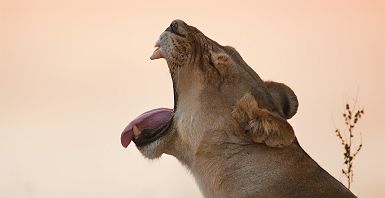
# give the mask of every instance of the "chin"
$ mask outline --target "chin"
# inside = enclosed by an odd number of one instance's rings
[[[155,159],[161,157],[162,154],[164,153],[161,148],[162,146],[162,139],[159,139],[155,141],[144,146],[137,146],[137,149],[141,152],[143,156],[149,159]]]

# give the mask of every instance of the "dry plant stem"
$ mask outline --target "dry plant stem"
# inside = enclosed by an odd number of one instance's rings
[[[362,148],[362,136],[360,139],[360,144],[354,149],[352,149],[354,134],[353,136],[355,126],[361,118],[364,113],[364,109],[360,109],[356,110],[356,102],[355,102],[352,109],[348,103],[346,104],[345,111],[343,114],[344,119],[345,123],[345,129],[342,134],[340,129],[336,129],[335,131],[336,135],[340,140],[344,148],[344,167],[342,170],[343,175],[345,176],[347,180],[348,188],[350,189],[351,184],[353,181],[353,161]],[[361,132],[360,135],[361,137]]]

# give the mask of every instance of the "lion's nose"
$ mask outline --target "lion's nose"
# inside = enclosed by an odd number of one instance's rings
[[[178,23],[175,19],[170,25],[171,30],[175,32],[177,31],[178,27]]]
[[[172,21],[170,25],[166,30],[166,31],[170,31],[171,32],[176,33],[178,29],[178,20],[173,20],[175,21]]]

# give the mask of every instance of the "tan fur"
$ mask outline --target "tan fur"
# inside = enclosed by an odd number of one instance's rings
[[[355,197],[352,193],[320,167],[301,148],[295,138],[293,129],[286,120],[296,113],[298,106],[298,102],[293,91],[285,85],[278,83],[262,81],[259,77],[246,63],[234,48],[220,45],[207,37],[194,27],[188,25],[180,20],[176,20],[177,27],[174,32],[166,31],[160,37],[161,50],[168,64],[173,82],[175,98],[175,114],[172,121],[172,126],[164,136],[146,146],[138,147],[145,157],[152,158],[159,157],[163,153],[173,155],[192,172],[204,196],[208,198],[285,197],[299,198],[304,197]]]

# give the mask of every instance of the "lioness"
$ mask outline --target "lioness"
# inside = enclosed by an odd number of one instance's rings
[[[205,197],[226,198],[263,197],[291,197],[295,198],[306,197],[355,197],[351,192],[319,166],[300,146],[295,138],[293,129],[286,120],[292,117],[297,112],[298,102],[293,90],[283,84],[272,82],[263,82],[260,78],[246,63],[234,48],[220,45],[207,37],[196,28],[188,25],[180,20],[174,20],[171,24],[161,35],[151,59],[164,58],[167,62],[172,78],[174,93],[174,109],[163,108],[155,109],[144,113],[130,123],[122,133],[121,142],[126,148],[132,140],[143,155],[151,159],[158,158],[164,153],[174,156],[191,171]]]

